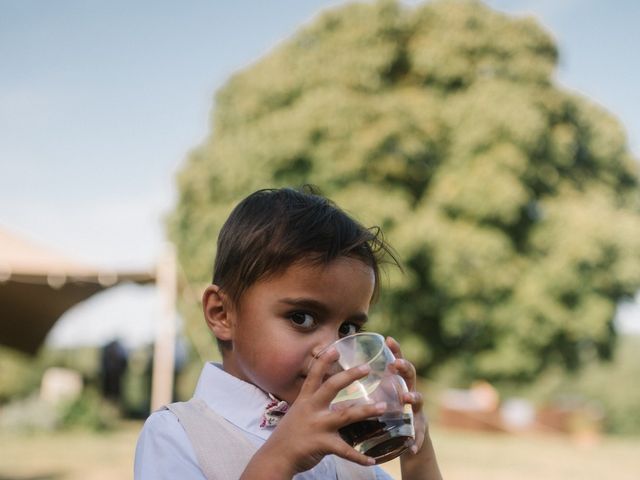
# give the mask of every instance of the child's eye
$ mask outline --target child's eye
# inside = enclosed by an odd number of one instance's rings
[[[289,317],[293,323],[297,326],[304,328],[312,328],[316,324],[315,318],[311,315],[307,313],[299,312],[295,312],[291,314],[290,313]]]
[[[345,336],[352,335],[359,332],[362,328],[360,326],[354,323],[346,322],[341,325],[339,329],[339,332],[341,336]]]

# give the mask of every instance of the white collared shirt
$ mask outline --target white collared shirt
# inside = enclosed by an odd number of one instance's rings
[[[145,423],[136,446],[134,473],[135,480],[161,480],[165,479],[198,480],[206,480],[199,466],[193,449],[185,431],[174,414],[166,409],[152,413]],[[261,429],[259,426],[264,409],[270,399],[262,390],[227,373],[218,364],[206,363],[200,376],[193,396],[201,399],[211,408],[237,428],[252,442],[259,447],[269,438],[272,429]],[[336,469],[334,457],[329,455],[313,468],[294,477],[297,480],[336,480]],[[376,478],[380,480],[392,480],[380,467],[375,466]]]

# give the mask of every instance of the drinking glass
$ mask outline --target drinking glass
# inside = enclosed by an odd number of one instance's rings
[[[344,409],[356,404],[386,402],[387,408],[381,416],[366,419],[343,427],[338,431],[343,439],[361,453],[376,459],[376,463],[382,463],[397,457],[413,444],[414,435],[413,415],[411,405],[403,402],[402,395],[408,391],[407,386],[403,378],[389,369],[389,365],[396,360],[393,354],[387,346],[381,334],[366,332],[343,337],[324,349],[320,355],[333,346],[340,355],[334,366],[334,373],[369,363],[371,370],[368,375],[355,381],[340,391],[332,401],[330,408],[334,410]]]

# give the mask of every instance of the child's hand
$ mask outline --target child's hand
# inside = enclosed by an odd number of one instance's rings
[[[327,454],[334,454],[362,465],[373,465],[375,460],[358,452],[343,440],[338,433],[338,429],[355,422],[380,415],[386,408],[385,404],[352,406],[341,411],[331,411],[328,407],[339,391],[354,381],[367,375],[371,368],[366,365],[335,374],[324,380],[331,364],[337,360],[338,356],[336,349],[330,349],[313,362],[298,396],[269,438],[253,457],[244,473],[242,478],[290,478],[295,474],[310,469],[322,460]]]
[[[428,426],[423,410],[423,395],[416,391],[416,369],[410,362],[403,358],[399,343],[391,337],[387,337],[386,343],[396,358],[393,364],[399,375],[403,377],[407,385],[409,392],[404,395],[404,401],[412,406],[414,418],[415,441],[409,451],[401,456],[402,480],[442,480],[440,474],[432,444],[428,434]]]
[[[414,454],[418,452],[422,446],[427,428],[427,424],[425,416],[423,412],[423,398],[422,394],[416,391],[416,370],[412,363],[403,358],[399,343],[391,337],[387,337],[385,342],[396,358],[396,361],[392,364],[396,371],[406,382],[409,392],[404,394],[403,401],[406,403],[411,404],[414,418],[415,438],[414,444],[410,449]]]

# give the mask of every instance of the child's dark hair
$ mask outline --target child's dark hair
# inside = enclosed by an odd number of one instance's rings
[[[388,244],[384,240],[378,227],[366,228],[348,215],[331,201],[319,194],[315,187],[306,186],[299,189],[286,188],[260,190],[248,196],[236,206],[223,226],[218,238],[217,251],[212,280],[237,306],[244,291],[260,280],[281,273],[293,264],[301,261],[316,264],[326,264],[339,257],[345,256],[359,259],[372,268],[375,278],[373,301],[379,292],[380,264],[388,259],[392,263],[399,266],[396,256]]]

